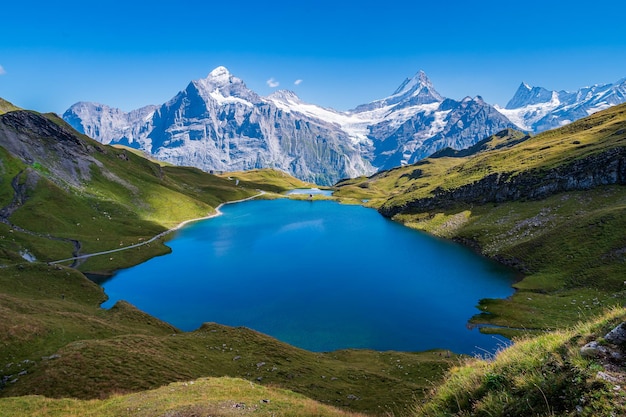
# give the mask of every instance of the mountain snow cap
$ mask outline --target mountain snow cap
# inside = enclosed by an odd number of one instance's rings
[[[276,100],[281,101],[286,103],[291,102],[300,102],[301,100],[300,99],[295,92],[294,92],[290,90],[282,89],[274,92],[267,97],[274,100]]]
[[[235,102],[251,104],[260,102],[260,97],[255,93],[247,88],[243,81],[239,78],[234,76],[224,66],[219,66],[209,73],[207,77],[203,79],[195,80],[190,83],[190,88],[197,90],[199,95],[206,101],[216,101],[221,104],[227,104]],[[242,100],[232,100],[228,98],[237,98]]]
[[[233,77],[226,67],[222,66],[218,66],[218,67],[211,71],[208,75],[206,79],[209,82],[213,84],[227,84]]]
[[[418,92],[425,88],[432,89],[433,87],[432,83],[424,71],[420,70],[411,78],[407,78],[396,90],[391,96],[400,95],[404,95],[410,92]]]
[[[550,102],[553,98],[553,92],[541,87],[532,87],[526,83],[522,82],[514,95],[504,108],[507,109],[515,109],[531,105]]]
[[[233,90],[247,89],[243,81],[230,73],[226,67],[222,66],[219,66],[211,71],[206,78],[193,81],[199,86],[209,92],[219,89],[223,94],[229,94],[233,92]]]
[[[423,70],[419,70],[412,78],[407,78],[396,90],[392,95],[382,99],[376,100],[370,103],[361,105],[350,111],[356,113],[365,112],[392,106],[397,108],[401,108],[405,106],[411,106],[427,104],[438,102],[443,102],[444,98],[435,90],[432,83]]]

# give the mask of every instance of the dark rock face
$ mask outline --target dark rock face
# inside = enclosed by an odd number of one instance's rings
[[[535,200],[542,199],[560,192],[591,189],[598,186],[616,184],[626,184],[626,148],[614,148],[601,153],[588,156],[548,170],[532,170],[514,175],[510,173],[493,173],[476,182],[449,191],[441,190],[436,190],[434,196],[411,201],[403,205],[395,206],[383,206],[379,211],[385,216],[389,217],[402,212],[424,212],[436,209],[446,209],[458,204],[477,204],[496,203],[526,199]]]
[[[22,160],[25,164],[33,166],[44,162],[52,177],[70,185],[79,186],[81,182],[91,177],[91,164],[99,164],[91,154],[100,150],[100,145],[95,142],[93,146],[77,137],[75,133],[39,114],[27,111],[16,111],[0,115],[0,145],[9,152]]]

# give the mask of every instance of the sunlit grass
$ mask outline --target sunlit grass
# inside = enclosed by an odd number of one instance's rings
[[[594,359],[581,356],[580,348],[591,339],[599,337],[626,318],[626,310],[617,307],[598,317],[564,330],[555,331],[538,337],[517,340],[514,345],[501,351],[494,358],[478,359],[469,359],[463,364],[451,369],[444,383],[435,389],[431,399],[425,404],[416,406],[415,416],[468,416],[510,415],[521,416],[552,415],[556,416],[575,415],[592,416],[605,415],[606,410],[612,410],[613,415],[620,415],[626,411],[624,399],[612,384],[596,377],[597,371],[604,369]]]

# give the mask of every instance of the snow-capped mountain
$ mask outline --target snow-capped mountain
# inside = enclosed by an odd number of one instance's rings
[[[626,78],[612,84],[596,85],[582,88],[575,92],[559,91],[550,91],[541,87],[532,87],[525,83],[521,84],[513,97],[503,109],[496,105],[496,109],[508,118],[520,128],[527,131],[539,132],[562,126],[581,118],[620,103],[626,102]]]
[[[367,137],[373,141],[374,147],[373,165],[380,169],[388,169],[397,166],[416,162],[445,147],[460,149],[466,148],[491,135],[514,125],[478,96],[474,98],[467,97],[460,101],[444,98],[437,92],[424,72],[420,71],[413,78],[405,80],[397,90],[390,97],[360,106],[349,113],[366,122],[368,132]]]
[[[101,104],[80,102],[74,105],[64,113],[63,118],[78,130],[104,143],[119,143],[141,149],[158,159],[181,165],[191,165],[205,170],[228,171],[270,167],[285,171],[301,179],[325,185],[332,184],[342,178],[371,174],[379,170],[415,162],[445,147],[464,149],[506,128],[519,128],[529,131],[539,131],[562,125],[612,105],[626,101],[626,79],[613,85],[587,87],[574,93],[556,92],[523,84],[504,109],[491,106],[479,96],[458,101],[440,96],[423,70],[406,80],[388,97],[358,106],[351,111],[341,112],[304,102],[292,91],[280,90],[266,97],[259,96],[225,68],[217,67],[206,78],[193,81],[167,103],[159,106],[148,106],[127,113]]]
[[[247,88],[242,80],[230,74],[226,68],[218,67],[204,79],[193,81],[172,99],[161,106],[150,106],[128,113],[102,105],[90,103],[77,103],[64,113],[63,118],[78,130],[104,143],[120,143],[143,150],[158,159],[181,165],[195,166],[205,170],[228,171],[270,167],[285,171],[305,180],[323,184],[332,184],[340,179],[376,172],[371,164],[362,157],[364,144],[354,140],[336,124],[307,114],[284,110],[278,103],[291,100],[300,103],[299,99],[291,93],[276,93],[274,97],[263,98]]]

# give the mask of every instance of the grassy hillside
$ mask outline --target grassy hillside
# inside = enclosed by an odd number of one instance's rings
[[[363,177],[344,181],[338,184],[340,189],[337,195],[348,198],[371,199],[373,205],[392,204],[400,204],[405,201],[431,196],[437,191],[452,190],[479,180],[490,174],[499,173],[509,173],[513,175],[534,169],[547,169],[609,149],[626,146],[626,105],[620,105],[598,113],[559,129],[542,133],[511,146],[498,147],[504,141],[516,141],[519,137],[519,132],[509,131],[504,135],[494,135],[483,144],[483,152],[465,157],[451,157],[429,158],[412,165],[378,173],[368,179]]]
[[[623,361],[612,359],[611,353],[621,355],[625,354],[623,345],[615,345],[604,340],[604,335],[626,319],[626,310],[620,308],[607,312],[596,319],[565,330],[554,332],[534,338],[521,340],[512,347],[500,352],[493,360],[470,359],[465,364],[451,369],[444,383],[435,389],[429,401],[416,407],[414,415],[421,417],[486,416],[599,416],[626,416],[626,375],[623,368]],[[600,344],[600,350],[583,350],[583,346],[594,341]]]
[[[1,98],[0,99],[0,114],[6,113],[11,111],[20,110],[20,108],[5,100]]]
[[[189,417],[202,416],[218,416],[229,417],[250,415],[271,417],[290,416],[349,417],[364,416],[360,414],[340,410],[286,390],[254,384],[241,379],[225,378],[204,378],[192,381],[174,383],[161,388],[134,394],[118,395],[102,400],[52,399],[39,396],[17,397],[0,399],[0,407],[3,417],[22,417],[26,415],[33,417],[120,417],[124,416],[141,417],[164,416]]]
[[[411,227],[468,244],[484,254],[517,268],[525,277],[514,286],[519,290],[508,300],[482,300],[480,306],[484,313],[472,320],[476,323],[489,323],[503,328],[485,328],[481,330],[511,335],[526,331],[560,328],[603,311],[604,307],[626,303],[624,280],[626,273],[626,188],[622,185],[610,185],[554,193],[545,198],[529,200],[523,192],[532,191],[533,184],[555,171],[567,171],[568,167],[591,166],[597,178],[604,166],[593,166],[594,158],[619,152],[626,147],[626,106],[622,105],[601,112],[560,129],[544,133],[507,147],[487,146],[482,152],[466,157],[444,157],[427,159],[416,164],[341,183],[336,194],[349,201],[369,199],[368,205],[395,212],[394,219]],[[520,179],[529,178],[526,189],[520,191],[520,198],[484,203],[465,203],[456,197],[462,189],[471,191],[472,187],[498,175],[508,179],[510,185]],[[496,143],[506,138],[495,136],[490,139]],[[420,203],[431,208],[419,211]],[[444,206],[437,206],[438,202],[445,202]],[[561,174],[567,183],[567,174]]]
[[[139,311],[127,303],[118,303],[109,311],[98,307],[105,297],[101,289],[75,270],[57,265],[25,264],[3,269],[0,279],[0,309],[3,319],[0,325],[0,362],[1,398],[36,394],[54,398],[68,397],[85,399],[104,398],[114,394],[154,389],[172,382],[194,380],[198,378],[230,376],[247,380],[245,387],[259,391],[258,385],[289,389],[328,405],[377,414],[405,411],[416,398],[421,398],[457,359],[454,355],[448,359],[443,352],[406,353],[351,350],[326,353],[314,353],[298,349],[246,328],[234,328],[210,323],[193,332],[182,332]],[[40,400],[31,397],[19,401],[36,405]]]
[[[121,301],[108,311],[98,307],[106,297],[103,290],[78,271],[107,273],[168,251],[162,239],[133,249],[63,264],[27,263],[23,257],[33,256],[45,262],[141,243],[187,219],[210,215],[220,203],[255,196],[260,190],[275,193],[307,185],[284,174],[265,170],[212,176],[196,169],[165,166],[148,160],[130,150],[104,146],[77,133],[55,116],[15,110],[0,116],[0,338],[0,410],[7,415],[166,415],[175,416],[256,414],[265,415],[347,415],[328,406],[379,415],[406,415],[413,407],[419,416],[514,415],[607,415],[625,413],[623,364],[609,360],[611,355],[582,355],[579,348],[591,340],[625,355],[624,346],[613,346],[601,336],[626,317],[625,309],[610,307],[626,303],[626,189],[619,180],[600,185],[604,177],[594,161],[605,161],[607,170],[626,144],[626,106],[618,106],[558,130],[528,138],[512,130],[493,136],[469,152],[446,151],[421,163],[339,183],[337,193],[345,202],[367,203],[411,227],[470,245],[480,252],[518,269],[522,275],[515,295],[506,300],[481,300],[482,313],[472,321],[495,325],[480,330],[514,336],[540,335],[533,339],[523,339],[491,360],[466,360],[444,352],[403,353],[354,350],[312,354],[251,330],[208,323],[193,332],[182,332]],[[556,173],[567,181],[570,167],[593,177],[586,189],[557,190],[538,198],[526,196]],[[480,203],[465,197],[491,177],[497,186],[525,188],[502,199]],[[424,396],[435,386],[430,400]]]
[[[20,111],[0,116],[0,218],[0,263],[13,263],[20,259],[20,252],[27,251],[40,261],[52,261],[124,247],[143,242],[189,219],[207,216],[221,203],[257,195],[261,189],[272,192],[281,192],[303,183],[284,174],[265,171],[241,175],[244,180],[236,185],[235,180],[208,174],[194,168],[162,166],[130,151],[102,145],[76,132],[56,116]],[[82,271],[104,273],[132,265],[170,250],[159,241],[113,255],[90,258],[77,266]]]
[[[0,303],[0,398],[1,410],[30,410],[53,415],[81,414],[87,409],[115,415],[124,400],[144,404],[136,408],[151,409],[142,399],[157,397],[174,388],[96,403],[51,398],[101,399],[112,395],[155,389],[171,383],[209,377],[230,377],[245,380],[208,380],[197,384],[223,390],[222,394],[203,393],[198,399],[171,399],[176,413],[240,413],[242,409],[223,411],[224,397],[249,402],[252,397],[258,413],[299,415],[302,408],[311,414],[332,415],[339,413],[319,404],[268,386],[292,390],[329,405],[377,414],[402,411],[423,395],[456,359],[441,352],[409,353],[360,351],[344,351],[321,354],[297,349],[249,329],[207,324],[193,332],[183,333],[121,301],[108,311],[99,307],[106,297],[102,290],[79,271],[104,274],[169,251],[162,239],[124,251],[54,265],[47,262],[139,244],[186,220],[212,214],[220,203],[258,195],[260,190],[277,194],[291,188],[310,186],[283,173],[268,170],[212,175],[190,168],[160,165],[128,149],[105,146],[77,133],[55,116],[19,111],[0,116]],[[258,403],[257,393],[272,397],[272,404]],[[22,256],[34,256],[39,262],[27,263]],[[197,402],[209,397],[213,403]]]

